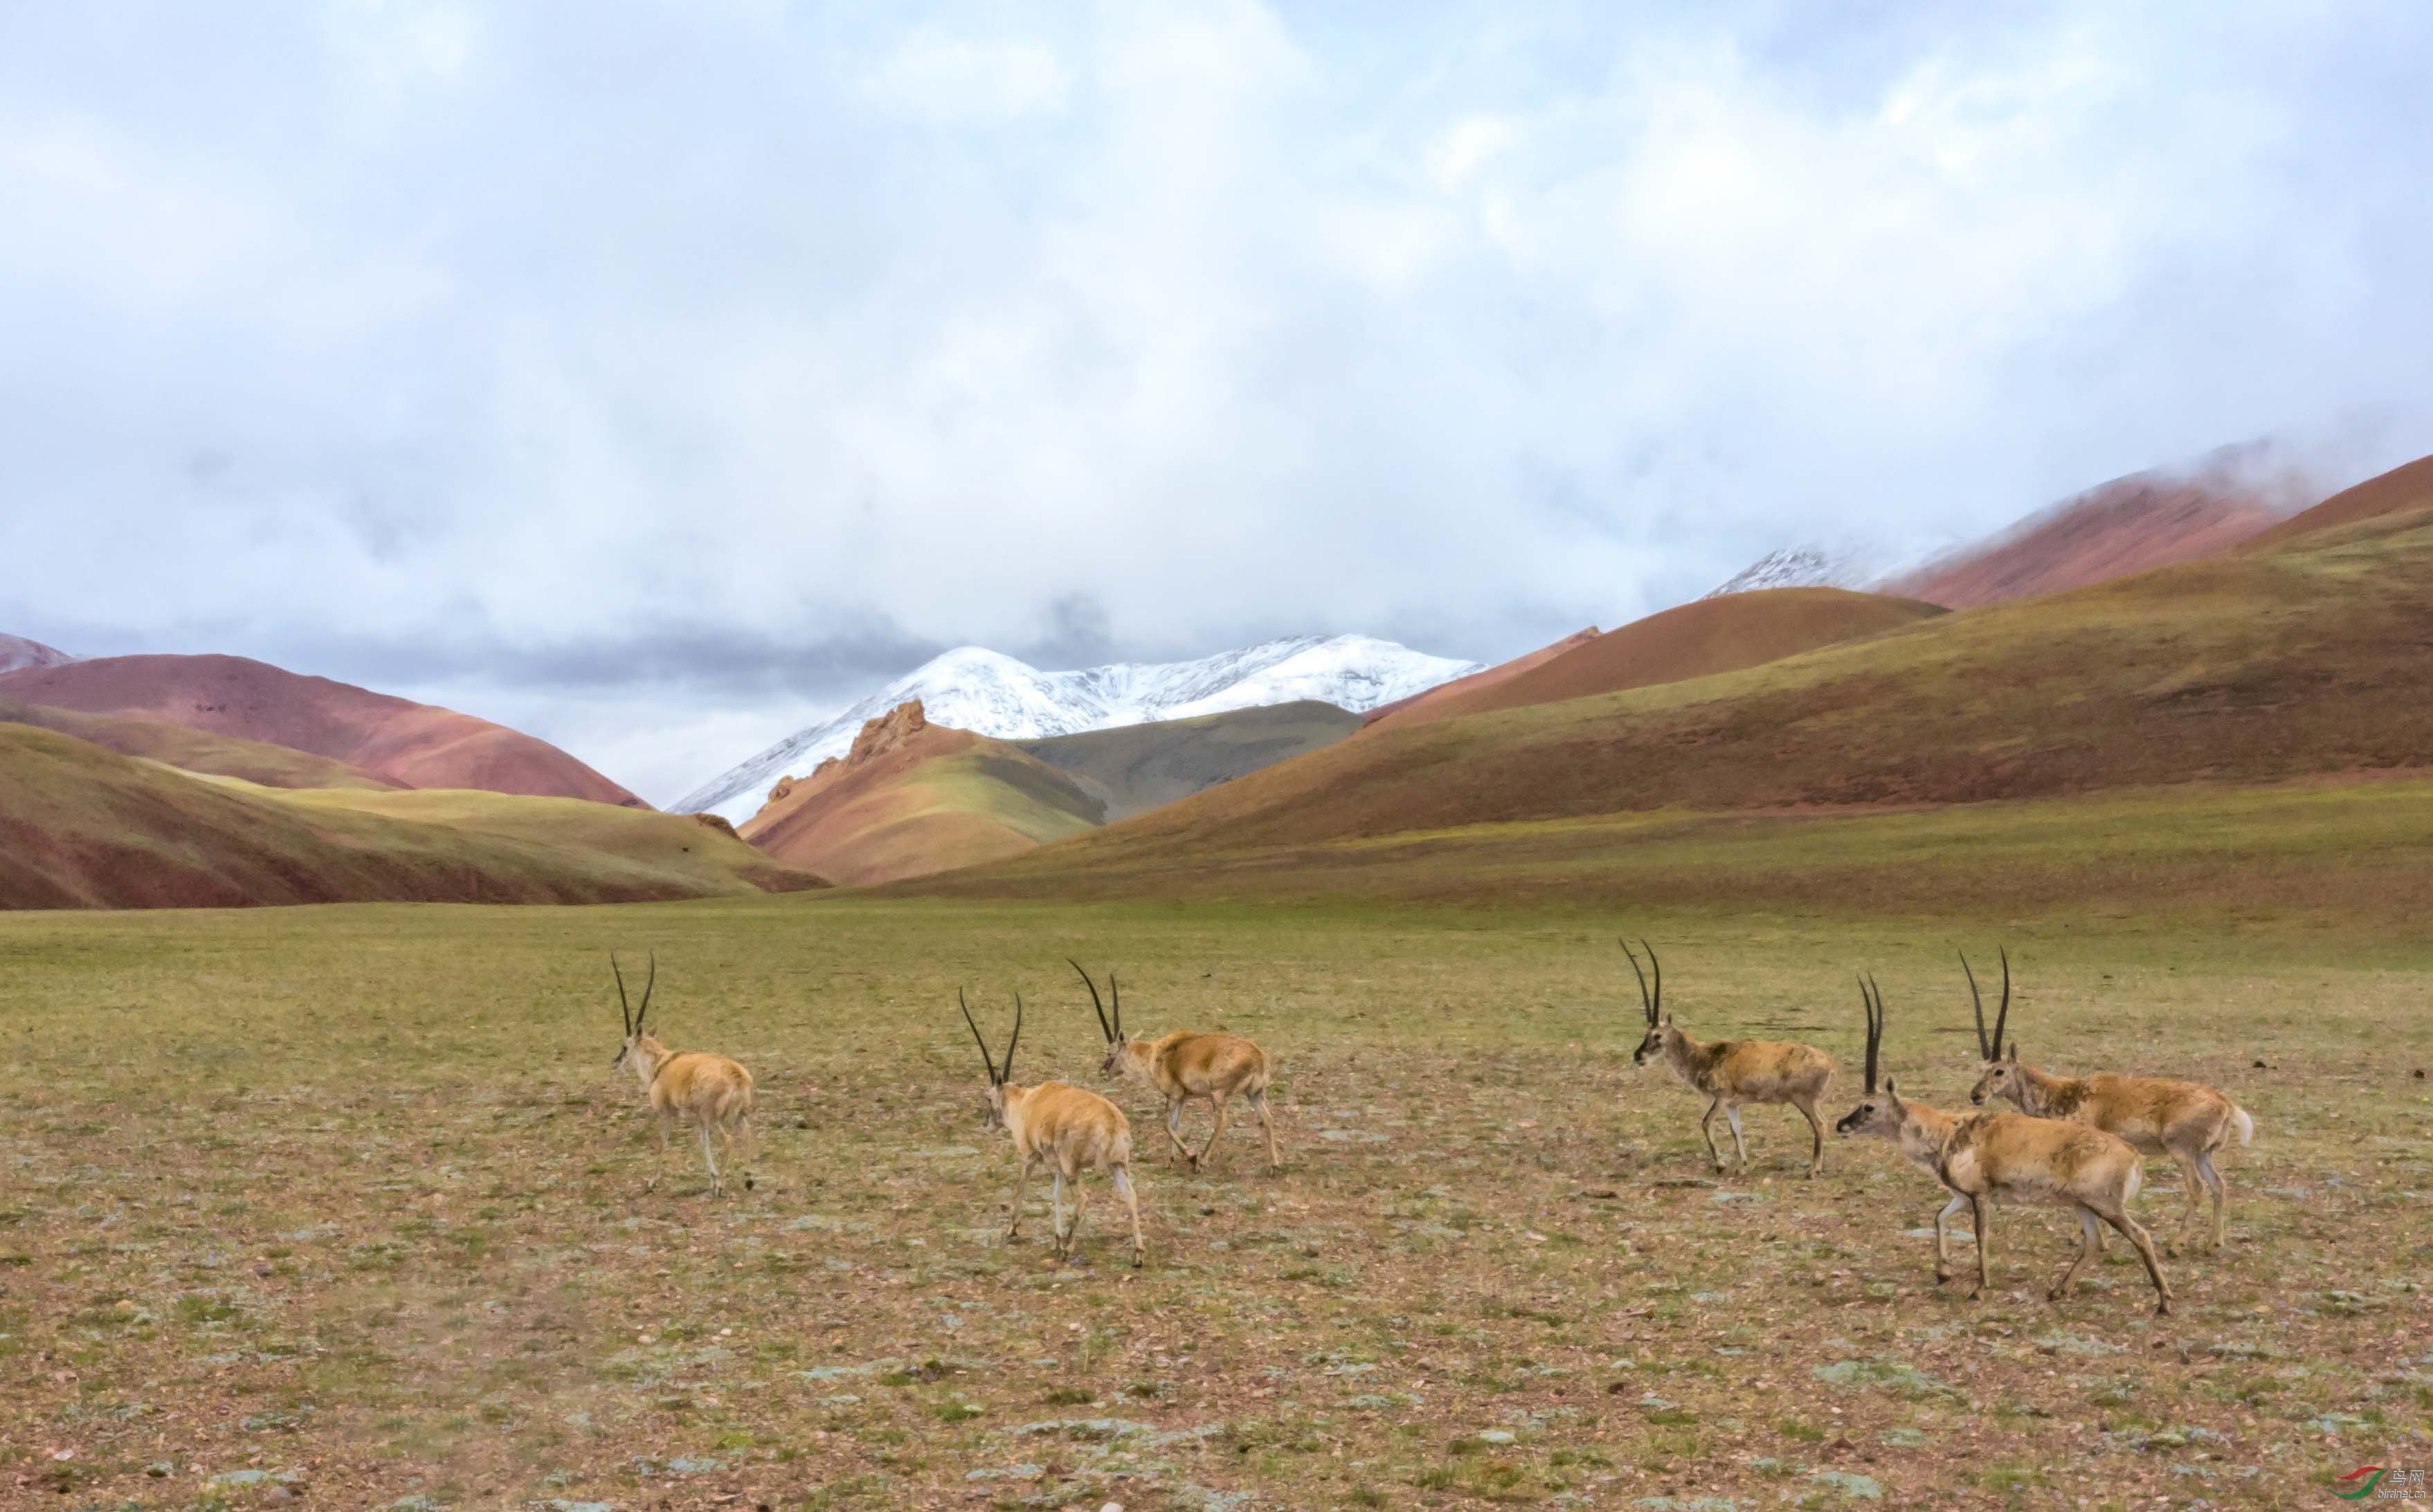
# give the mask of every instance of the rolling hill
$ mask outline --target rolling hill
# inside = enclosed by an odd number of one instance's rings
[[[1489,844],[1559,851],[1591,826],[1634,824],[1632,816],[1863,817],[1966,804],[2078,800],[2101,792],[2198,784],[2210,790],[2433,773],[2433,701],[2422,696],[2433,638],[2433,516],[2401,513],[2297,537],[2282,550],[2212,557],[2072,591],[1943,616],[1735,672],[1368,733],[1128,822],[934,887],[940,891],[1153,891],[1151,879],[1199,877],[1238,864],[1240,876],[1395,857],[1407,865]]]
[[[339,761],[268,743],[220,736],[152,719],[127,715],[94,714],[0,699],[0,722],[33,725],[69,735],[116,752],[202,774],[232,776],[265,787],[392,790],[399,786]]]
[[[847,755],[824,761],[808,777],[782,779],[764,806],[740,831],[745,840],[774,857],[848,886],[888,881],[998,859],[1097,825],[1104,808],[1062,773],[1005,742],[927,722],[921,703],[913,700],[866,722]]]
[[[1556,642],[1426,690],[1373,708],[1364,716],[1364,724],[1371,724],[1422,706],[1440,706],[1443,700],[1473,692],[1498,685],[1595,639],[1602,632],[1591,625]],[[1416,722],[1425,716],[1415,716],[1409,722]]]
[[[675,803],[680,810],[708,810],[745,824],[781,773],[808,772],[821,760],[846,755],[864,724],[909,702],[920,702],[934,723],[1001,739],[1033,739],[1216,713],[1244,707],[1316,700],[1358,711],[1412,694],[1477,669],[1475,664],[1429,655],[1387,640],[1348,636],[1285,637],[1180,663],[1115,664],[1069,671],[1044,671],[1015,658],[975,646],[947,652],[819,724],[807,727],[725,771]]]
[[[1764,589],[1700,599],[1589,638],[1507,675],[1424,698],[1368,726],[1369,735],[1500,709],[1516,708],[1674,682],[1752,667],[1820,647],[1900,628],[1944,612],[1931,604],[1829,587]]]
[[[483,790],[509,794],[566,797],[640,808],[642,801],[566,753],[538,739],[476,718],[239,657],[217,655],[143,655],[92,659],[0,674],[0,699],[86,713],[139,717],[213,735],[266,743],[342,762],[399,787]]]
[[[1360,727],[1363,717],[1327,703],[1305,700],[1009,744],[1060,772],[1098,807],[1102,823],[1117,822],[1342,739]]]
[[[2125,475],[2041,511],[1989,540],[1884,584],[1884,590],[1954,608],[1975,607],[2023,597],[2074,589],[2226,551],[2265,532],[2310,499],[2294,474],[2275,466],[2270,446],[2225,447],[2184,469],[2158,469]]]
[[[179,772],[51,730],[20,723],[0,723],[0,908],[192,908],[353,901],[607,902],[695,898],[818,887],[822,880],[755,851],[717,824],[592,802],[468,791],[390,791],[338,786],[289,790]]]
[[[47,645],[10,634],[0,633],[0,674],[24,668],[67,665],[79,658]]]
[[[2419,510],[2433,509],[2433,456],[2427,456],[2369,479],[2282,521],[2245,542],[2241,549],[2249,553],[2279,550],[2305,535],[2368,520],[2384,520]]]

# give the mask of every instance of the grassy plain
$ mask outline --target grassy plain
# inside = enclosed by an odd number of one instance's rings
[[[0,1504],[64,1507],[2098,1507],[2314,1505],[2353,1467],[2432,1462],[2433,1136],[2427,1130],[2433,942],[2378,917],[2158,914],[1982,892],[1926,908],[1826,895],[1735,906],[1690,897],[1613,912],[1373,904],[1046,903],[815,894],[600,909],[432,906],[1,916],[0,1137]],[[2067,1250],[2060,1215],[2006,1214],[1997,1227],[1996,1290],[1973,1305],[1931,1284],[1929,1181],[1880,1146],[1835,1145],[1822,1181],[1800,1181],[1804,1130],[1779,1109],[1747,1115],[1756,1169],[1719,1181],[1703,1164],[1691,1094],[1627,1062],[1636,1010],[1612,936],[1625,924],[1664,952],[1670,1002],[1694,1032],[1809,1038],[1855,1065],[1855,968],[1884,983],[1892,1069],[1936,1100],[1965,1094],[1969,1043],[1952,948],[2012,947],[2030,1059],[2203,1077],[2254,1111],[2258,1142],[2223,1162],[2234,1201],[2226,1253],[2166,1259],[2181,1308],[2162,1320],[2118,1244],[2071,1301],[2042,1299]],[[979,1125],[979,1066],[951,1006],[961,983],[999,1028],[1012,989],[1032,1005],[1016,1075],[1093,1080],[1097,1039],[1063,956],[1122,971],[1129,1019],[1249,1032],[1276,1052],[1288,1169],[1266,1176],[1246,1133],[1200,1178],[1157,1164],[1148,1109],[1131,1095],[1151,1262],[1131,1272],[1101,1193],[1072,1266],[1049,1263],[1042,1182],[1020,1241],[1002,1240],[1012,1158]],[[742,1057],[759,1076],[765,1153],[757,1191],[714,1201],[697,1173],[644,1193],[651,1138],[635,1086],[607,1074],[617,1028],[604,956],[655,948],[663,1033]],[[2161,1164],[2138,1208],[2163,1232],[2180,1197]]]

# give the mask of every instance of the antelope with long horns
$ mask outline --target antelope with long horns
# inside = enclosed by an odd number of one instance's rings
[[[1067,958],[1088,987],[1107,1047],[1102,1074],[1134,1079],[1159,1095],[1165,1101],[1165,1125],[1170,1143],[1169,1160],[1179,1151],[1194,1172],[1199,1169],[1227,1126],[1227,1103],[1239,1096],[1258,1116],[1265,1134],[1270,1171],[1282,1168],[1275,1129],[1266,1096],[1272,1077],[1269,1058],[1258,1045],[1238,1036],[1210,1032],[1176,1031],[1149,1040],[1131,1042],[1121,1021],[1119,983],[1110,971],[1113,1017],[1088,972]],[[1202,1148],[1195,1155],[1180,1135],[1180,1122],[1185,1102],[1206,1098],[1214,1111],[1214,1126]]]
[[[1021,998],[1016,994],[1014,1023],[1002,1064],[994,1060],[959,988],[958,1003],[983,1058],[989,1080],[985,1108],[989,1127],[1008,1131],[1020,1163],[1006,1238],[1018,1236],[1026,1185],[1035,1166],[1047,1165],[1055,1172],[1051,1198],[1055,1257],[1068,1259],[1086,1206],[1086,1192],[1079,1179],[1084,1171],[1106,1170],[1116,1195],[1126,1203],[1131,1218],[1133,1266],[1138,1268],[1146,1258],[1136,1193],[1128,1172],[1132,1145],[1128,1118],[1115,1105],[1095,1093],[1055,1081],[1027,1087],[1009,1084],[1023,1017]],[[1075,1204],[1070,1229],[1064,1223],[1063,1201],[1066,1181],[1073,1181]]]
[[[1677,1027],[1670,1013],[1661,1011],[1661,969],[1652,946],[1642,940],[1655,974],[1654,989],[1626,941],[1622,942],[1639,980],[1647,1032],[1633,1056],[1639,1067],[1660,1057],[1682,1082],[1711,1099],[1699,1126],[1718,1172],[1728,1168],[1710,1129],[1718,1111],[1726,1116],[1743,1174],[1748,1163],[1739,1112],[1745,1105],[1786,1104],[1796,1109],[1811,1125],[1813,1144],[1808,1176],[1813,1178],[1822,1172],[1823,1127],[1816,1106],[1828,1094],[1835,1071],[1830,1058],[1812,1046],[1794,1043],[1761,1041],[1698,1042]]]
[[[1865,1089],[1862,1102],[1834,1125],[1838,1136],[1873,1136],[1891,1141],[1902,1155],[1941,1182],[1941,1157],[1958,1120],[1954,1115],[1920,1102],[1900,1097],[1890,1076],[1883,1077],[1880,1092],[1878,1076],[1884,1021],[1881,993],[1871,975],[1860,983],[1866,1016]],[[1937,1283],[1949,1281],[1954,1273],[1949,1257],[1948,1232],[1948,1220],[1970,1208],[1969,1198],[1955,1192],[1933,1218]]]
[[[1970,1099],[1980,1106],[1998,1096],[2011,1101],[2025,1114],[2086,1125],[2121,1138],[2142,1153],[2169,1156],[2180,1168],[2187,1197],[2179,1234],[2184,1243],[2202,1221],[2203,1197],[2211,1198],[2210,1246],[2219,1248],[2224,1239],[2226,1185],[2211,1159],[2235,1138],[2243,1146],[2253,1142],[2254,1117],[2214,1087],[2181,1079],[2107,1075],[2074,1078],[2052,1075],[2021,1062],[2016,1040],[2005,1041],[2011,979],[2005,952],[2003,990],[1991,1038],[1987,1035],[1981,995],[1963,956],[1975,1009],[1982,1067]]]
[[[2158,1294],[2158,1312],[2169,1313],[2171,1299],[2147,1232],[2126,1214],[2143,1178],[2136,1152],[2118,1137],[2087,1127],[2007,1113],[1973,1113],[1957,1116],[1899,1096],[1894,1078],[1884,1077],[1880,1095],[1873,1085],[1884,1023],[1880,987],[1868,1014],[1868,1095],[1836,1125],[1837,1132],[1886,1138],[1955,1195],[1935,1218],[1938,1283],[1951,1278],[1946,1243],[1946,1222],[1964,1206],[1971,1211],[1978,1276],[1967,1296],[1974,1300],[1990,1283],[1990,1206],[2047,1204],[2070,1207],[2079,1220],[2082,1245],[2047,1294],[2052,1301],[2065,1298],[2083,1266],[2101,1252],[2101,1224],[2117,1229],[2135,1248]]]
[[[640,1008],[631,1008],[614,953],[610,959],[625,1023],[625,1039],[610,1068],[631,1066],[657,1120],[657,1161],[646,1189],[655,1189],[665,1170],[672,1129],[686,1122],[695,1127],[715,1196],[725,1194],[724,1179],[712,1149],[712,1133],[731,1154],[740,1133],[744,1148],[743,1183],[748,1191],[756,1184],[751,1168],[757,1148],[750,1123],[755,1086],[751,1073],[732,1059],[706,1052],[670,1050],[643,1025],[655,982],[655,959],[653,953]]]

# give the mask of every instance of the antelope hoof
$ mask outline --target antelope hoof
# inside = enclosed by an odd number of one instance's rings
[[[1939,1285],[1948,1283],[1954,1280],[1956,1273],[1948,1269],[1937,1269],[1934,1274],[1935,1283]]]
[[[2067,1290],[2058,1285],[2050,1289],[2047,1294],[2048,1302],[2057,1303],[2065,1300],[2067,1295]]]
[[[1145,1264],[1145,1251],[1135,1250],[1132,1259],[1132,1268],[1138,1269],[1143,1267]]]
[[[742,1181],[746,1191],[754,1190],[756,1186],[756,1178],[747,1174]]]
[[[2168,1316],[2171,1313],[2170,1299],[2167,1296],[2158,1301],[2155,1311],[2156,1317]]]

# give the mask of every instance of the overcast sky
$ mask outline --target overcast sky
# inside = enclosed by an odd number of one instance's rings
[[[1282,633],[1361,631],[1487,660],[1695,595],[1771,546],[1826,534],[1906,543],[1970,535],[2103,478],[2263,433],[2299,437],[2352,475],[2433,450],[2432,6],[2353,5],[1464,4],[900,6],[732,3],[93,4],[0,7],[0,627],[87,654],[224,650],[428,699],[534,730],[661,802],[944,646],[976,641],[1052,665],[1203,653]]]

